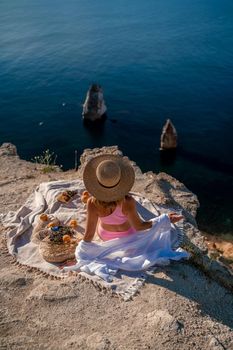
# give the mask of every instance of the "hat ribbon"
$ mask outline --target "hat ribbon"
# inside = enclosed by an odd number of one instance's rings
[[[98,183],[103,187],[109,189],[116,187],[119,183],[121,179],[121,177],[118,182],[112,186],[106,186],[101,183],[98,179],[97,177],[97,179]]]

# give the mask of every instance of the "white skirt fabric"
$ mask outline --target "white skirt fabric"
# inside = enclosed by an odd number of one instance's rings
[[[172,235],[178,236],[175,228],[171,223],[167,214],[163,214],[151,220],[153,224],[151,229],[143,231],[139,231],[127,237],[119,238],[103,242],[89,242],[81,241],[77,247],[75,254],[77,262],[76,265],[64,268],[64,272],[71,271],[81,271],[90,274],[94,274],[109,282],[113,279],[111,276],[115,274],[119,269],[127,271],[143,271],[155,265],[163,265],[168,264],[170,260],[179,260],[183,258],[189,258],[189,253],[178,247],[177,242]]]

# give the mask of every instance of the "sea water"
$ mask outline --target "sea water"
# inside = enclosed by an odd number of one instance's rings
[[[139,165],[143,171],[165,171],[185,183],[188,188],[197,194],[201,204],[198,219],[202,229],[220,233],[233,231],[233,189],[233,139],[232,135],[233,123],[233,2],[229,0],[117,0],[76,0],[62,1],[0,0],[0,142],[10,141],[16,145],[20,156],[29,160],[47,148],[59,155],[57,162],[67,169],[74,166],[74,152],[82,153],[83,149],[117,144],[121,150]],[[102,85],[108,110],[108,118],[103,126],[97,129],[85,128],[81,118],[82,107],[88,87],[93,81]],[[179,147],[175,159],[163,159],[159,150],[161,129],[167,118],[171,118],[177,130]]]

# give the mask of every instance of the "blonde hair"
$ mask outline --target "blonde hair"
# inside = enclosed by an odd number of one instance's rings
[[[93,197],[92,196],[93,202],[96,206],[97,208],[101,209],[114,208],[121,203],[124,199],[125,198],[122,198],[116,201],[107,202],[98,200],[97,198]]]

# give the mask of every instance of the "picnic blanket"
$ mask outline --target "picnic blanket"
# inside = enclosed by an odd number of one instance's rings
[[[78,220],[78,231],[83,234],[85,226],[86,214],[86,208],[81,201],[81,195],[85,188],[82,180],[74,181],[54,181],[40,184],[22,207],[16,212],[11,212],[2,218],[3,225],[9,228],[7,235],[7,244],[9,252],[13,255],[20,264],[26,265],[37,268],[42,271],[54,276],[68,276],[68,270],[81,270],[80,275],[102,287],[109,289],[115,293],[121,295],[126,300],[136,293],[147,277],[147,269],[152,266],[168,264],[169,259],[177,260],[188,257],[188,253],[179,248],[183,235],[182,229],[171,225],[167,215],[160,216],[159,208],[149,200],[137,194],[132,194],[136,200],[138,212],[144,220],[153,219],[153,228],[144,232],[139,232],[131,237],[119,238],[106,242],[96,241],[89,243],[81,241],[76,250],[76,257],[79,261],[76,265],[59,270],[59,264],[52,264],[45,261],[40,254],[38,245],[31,238],[33,230],[37,224],[41,213],[53,215],[66,225],[72,219]],[[62,192],[68,190],[77,192],[68,203],[57,202],[57,196]]]

